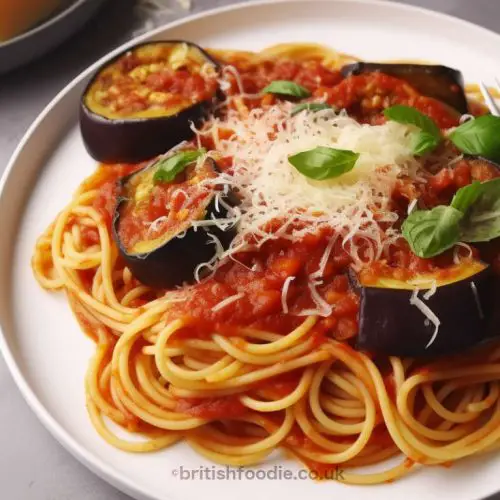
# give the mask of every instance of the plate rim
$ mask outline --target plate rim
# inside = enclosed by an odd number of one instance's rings
[[[140,487],[131,479],[81,444],[53,417],[32,388],[8,343],[6,335],[0,323],[0,350],[9,372],[27,405],[44,427],[57,441],[66,450],[79,462],[99,477],[122,492],[138,499],[159,500],[159,497]],[[309,0],[252,0],[214,8],[180,18],[133,38],[109,52],[85,69],[60,90],[38,115],[26,131],[14,150],[0,179],[0,198],[4,197],[4,189],[24,148],[38,129],[40,125],[64,96],[103,64],[135,44],[149,40],[163,32],[203,18],[240,10],[257,8],[278,3],[288,3],[305,4]],[[459,17],[414,5],[403,4],[398,1],[386,0],[313,0],[319,3],[327,3],[369,5],[380,5],[397,11],[409,13],[416,12],[467,28],[478,30],[500,44],[500,34],[490,29]],[[4,44],[0,44],[0,48],[42,29],[46,28],[48,24],[56,21],[88,0],[77,0],[70,7],[36,28],[13,39]],[[165,491],[161,498],[168,500],[179,500]],[[27,205],[29,194],[23,204],[23,208]]]

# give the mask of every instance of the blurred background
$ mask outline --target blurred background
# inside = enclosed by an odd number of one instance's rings
[[[3,171],[15,147],[30,124],[53,97],[85,68],[114,48],[130,39],[155,27],[207,9],[235,3],[242,3],[246,0],[0,0],[0,176]],[[118,492],[95,476],[76,461],[50,436],[27,407],[8,373],[4,361],[0,358],[0,467],[1,500],[127,500],[127,496]],[[398,0],[402,3],[417,5],[457,16],[491,29],[500,33],[500,0]]]
[[[126,41],[155,27],[207,9],[237,3],[242,3],[248,0],[0,0],[0,128],[0,173],[17,143],[28,126],[54,95],[90,64]],[[500,0],[398,0],[402,3],[418,5],[461,17],[494,30],[500,30]],[[2,24],[25,26],[27,20],[35,24],[28,32],[7,40],[2,35]],[[18,16],[24,3],[32,10],[36,5],[39,19],[52,10],[52,16],[36,25],[36,16]],[[19,68],[7,70],[12,66],[32,57],[36,59]],[[38,54],[47,45],[55,47],[44,54]],[[9,22],[7,14],[17,23]],[[42,8],[47,3],[51,9]],[[9,32],[16,32],[10,26]]]

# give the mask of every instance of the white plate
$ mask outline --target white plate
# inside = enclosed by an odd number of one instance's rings
[[[0,345],[19,388],[34,411],[56,438],[80,460],[106,480],[137,498],[191,500],[216,497],[221,500],[271,500],[283,495],[292,500],[313,497],[318,500],[337,498],[398,500],[402,499],[479,499],[500,490],[500,454],[459,462],[451,468],[427,468],[393,484],[374,487],[351,487],[333,482],[315,483],[308,480],[287,481],[269,480],[214,481],[184,480],[172,473],[181,465],[188,470],[211,465],[182,444],[156,454],[132,455],[114,449],[101,440],[91,426],[85,408],[83,379],[88,360],[94,350],[93,344],[81,333],[62,294],[47,293],[39,288],[32,275],[29,261],[36,238],[66,203],[82,179],[93,171],[95,165],[85,152],[77,126],[78,100],[89,74],[97,68],[96,64],[63,90],[36,121],[18,148],[0,185],[1,236],[0,241],[0,322],[3,332]],[[417,58],[430,59],[461,68],[470,82],[499,74],[500,36],[466,22],[413,7],[365,0],[297,0],[285,3],[269,1],[215,10],[155,31],[141,40],[164,38],[190,39],[203,45],[256,50],[282,41],[316,41],[370,59]],[[281,465],[298,471],[298,464],[280,459],[266,466]]]

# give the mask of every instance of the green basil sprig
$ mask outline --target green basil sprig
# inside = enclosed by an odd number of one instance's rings
[[[297,98],[306,98],[311,96],[311,92],[304,87],[292,81],[282,80],[277,80],[272,82],[262,90],[262,93],[276,94],[281,96],[285,96]]]
[[[440,143],[442,139],[440,130],[433,120],[416,109],[412,107],[403,105],[395,105],[384,110],[384,116],[388,119],[395,122],[408,125],[413,125],[421,130],[414,135],[412,145],[413,153],[418,156],[423,155],[435,149]]]
[[[464,214],[466,214],[470,207],[476,202],[480,195],[483,189],[483,185],[478,181],[474,181],[474,182],[457,190],[457,191],[452,200],[451,205],[454,208],[461,211]]]
[[[289,156],[288,160],[300,173],[309,178],[316,180],[324,180],[337,177],[353,169],[359,157],[359,153],[348,150],[337,149],[328,147],[316,147],[316,148],[302,152]]]
[[[471,155],[481,156],[493,161],[500,161],[500,118],[492,115],[485,115],[471,120],[464,123],[458,127],[450,134],[449,138],[461,152]]]
[[[156,164],[156,171],[153,178],[153,182],[172,182],[178,174],[184,170],[187,166],[196,161],[207,152],[204,148],[196,150],[182,151],[170,157],[160,159]]]
[[[438,255],[455,245],[459,238],[460,232],[458,223],[463,218],[463,213],[456,209],[450,206],[438,206],[430,210],[416,210],[411,213],[402,226],[402,232],[404,237],[410,245],[413,252],[419,257],[428,258]]]
[[[442,253],[459,242],[485,242],[500,237],[500,177],[483,183],[475,182],[458,190],[449,206],[439,206],[429,210],[418,210],[411,213],[403,224],[402,230],[403,235],[416,255],[423,258],[430,258]]]
[[[479,191],[475,194],[476,198],[475,202],[469,206],[469,210],[465,214],[465,216],[461,223],[461,233],[460,240],[466,242],[480,242],[489,241],[500,236],[500,177],[479,185]],[[464,190],[471,186],[466,186]]]
[[[297,105],[293,108],[291,112],[291,116],[294,116],[301,112],[305,110],[312,112],[315,112],[328,109],[332,109],[332,108],[329,104],[325,103],[317,103],[311,102],[309,103],[301,103]]]
[[[469,155],[480,156],[493,161],[500,161],[500,118],[492,115],[485,115],[466,122],[454,129],[449,136],[450,141],[462,152]],[[413,138],[413,151],[415,155],[420,156],[431,151],[437,147],[442,140],[441,132],[432,119],[412,107],[401,105],[395,105],[385,110],[384,114],[387,119],[404,124],[413,125],[421,129]]]

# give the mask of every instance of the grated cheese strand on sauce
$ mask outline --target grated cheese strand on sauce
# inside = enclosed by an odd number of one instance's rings
[[[288,314],[287,296],[289,287],[292,281],[295,280],[295,276],[290,276],[286,278],[282,288],[281,300],[282,308],[284,314]]]
[[[243,293],[239,293],[228,297],[217,304],[213,307],[211,308],[212,312],[216,312],[239,300],[245,296],[245,294]]]
[[[296,316],[306,316],[315,315],[325,317],[329,317],[332,313],[333,307],[324,300],[317,289],[317,286],[321,285],[323,281],[309,281],[308,286],[311,296],[313,300],[317,307],[317,309],[306,309],[299,312]]]
[[[374,126],[360,123],[343,113],[337,114],[331,110],[324,110],[314,113],[305,111],[291,118],[292,103],[283,102],[272,106],[250,110],[244,119],[235,109],[228,109],[225,119],[213,118],[206,129],[196,130],[199,142],[203,136],[212,138],[219,156],[234,158],[232,175],[222,173],[211,182],[236,188],[241,199],[241,205],[228,216],[238,225],[238,236],[222,257],[232,254],[237,246],[250,235],[257,236],[259,246],[265,241],[280,237],[297,240],[322,228],[330,228],[343,238],[344,247],[357,267],[381,257],[388,236],[388,245],[394,242],[394,232],[390,228],[384,235],[380,228],[381,221],[392,225],[399,216],[390,210],[391,195],[397,180],[402,175],[417,178],[419,166],[412,153],[411,134],[406,126],[392,122]],[[288,156],[319,146],[352,150],[361,154],[354,169],[338,178],[322,181],[312,180],[299,173],[288,161]],[[230,138],[221,139],[219,133],[221,129],[234,131]],[[277,220],[281,222],[280,228],[270,231],[264,229]]]
[[[332,250],[334,245],[336,242],[336,237],[332,237],[327,246],[321,258],[318,269],[318,270],[310,276],[313,278],[322,278]]]

